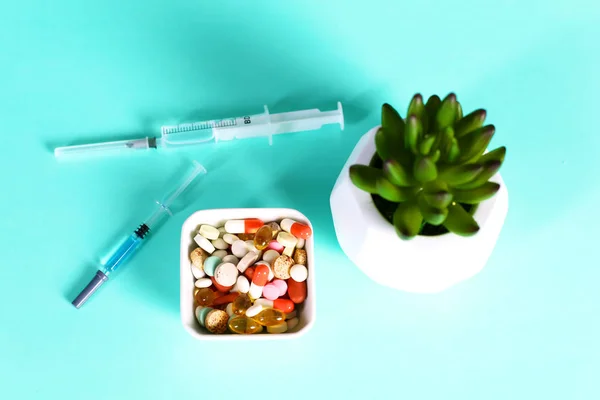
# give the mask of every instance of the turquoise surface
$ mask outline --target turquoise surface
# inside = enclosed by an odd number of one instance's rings
[[[21,0],[0,5],[0,113],[3,131],[0,152],[2,228],[0,244],[0,397],[4,399],[120,399],[245,398],[255,393],[286,399],[324,398],[335,393],[352,398],[465,399],[599,399],[600,348],[598,230],[594,212],[600,200],[598,152],[600,137],[597,126],[600,59],[600,8],[597,1],[371,1],[352,4],[346,1],[61,1]],[[437,295],[413,295],[375,285],[347,260],[336,242],[329,207],[329,194],[342,165],[360,136],[378,122],[380,104],[387,101],[402,109],[417,90],[425,95],[456,92],[466,111],[483,106],[498,130],[493,144],[509,147],[503,173],[510,195],[509,215],[488,266],[472,279]],[[219,207],[294,207],[307,215],[315,226],[318,270],[318,316],[313,331],[297,341],[216,343],[195,341],[179,322],[179,239],[181,223],[195,210]],[[170,152],[147,152],[131,156],[57,162],[52,153],[54,146],[153,135],[161,124],[261,112],[266,103],[273,113],[315,107],[332,110],[339,99],[345,107],[347,125],[342,133],[334,125],[314,132],[276,136],[272,148],[264,138]],[[185,206],[79,311],[69,302],[92,276],[96,260],[114,240],[133,231],[191,158],[201,161],[210,172]]]

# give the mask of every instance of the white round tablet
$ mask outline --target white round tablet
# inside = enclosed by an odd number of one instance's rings
[[[247,240],[245,241],[247,248],[250,250],[248,251],[253,251],[257,253],[260,253],[260,251],[255,247],[254,242],[253,240]]]
[[[232,252],[236,257],[241,258],[245,256],[248,252],[249,250],[245,242],[241,240],[237,240],[232,244],[231,249]]]
[[[195,235],[194,240],[201,248],[210,254],[211,254],[215,251],[215,247],[213,245],[208,239],[203,236],[199,234]]]
[[[239,240],[238,236],[229,233],[225,233],[223,236],[223,240],[227,243],[231,245],[232,244],[237,240]]]
[[[218,238],[219,236],[219,230],[216,228],[212,226],[208,225],[201,225],[198,233],[208,239],[213,240]]]
[[[263,306],[259,304],[255,304],[251,306],[246,310],[246,316],[248,317],[252,317],[257,315],[263,310]]]
[[[280,256],[280,254],[276,251],[271,249],[266,251],[265,251],[262,258],[264,259],[262,260],[272,265],[276,258]]]
[[[223,263],[216,267],[215,274],[215,279],[217,283],[226,287],[233,286],[236,282],[238,275],[238,270],[234,264],[230,263]]]
[[[194,277],[194,278],[198,279],[202,278],[206,275],[203,269],[201,269],[193,265],[193,263],[190,263],[191,270]]]
[[[237,277],[237,281],[236,284],[234,288],[235,290],[236,288],[238,292],[243,293],[248,293],[250,285],[249,281],[245,276],[241,275]]]
[[[239,262],[237,265],[237,270],[238,268],[239,272],[244,273],[249,266],[255,263],[259,256],[258,254],[252,251],[249,251]]]
[[[212,284],[212,280],[209,278],[203,278],[196,280],[195,285],[196,287],[201,288],[207,288],[211,286]]]
[[[290,275],[293,280],[297,282],[302,282],[306,280],[308,276],[308,271],[307,269],[304,265],[298,264],[291,266],[290,273]]]
[[[225,250],[218,250],[214,252],[213,251],[212,256],[218,257],[222,259],[227,256],[227,251]]]
[[[281,231],[277,236],[276,240],[285,247],[295,247],[298,241],[298,239],[289,233]]]
[[[225,250],[229,248],[229,244],[225,242],[222,238],[218,238],[214,240],[212,240],[212,242],[213,246],[218,249],[223,250]]]
[[[227,255],[221,259],[225,263],[232,263],[236,265],[238,264],[239,260],[236,256],[232,255]]]
[[[233,303],[229,303],[226,307],[226,309],[225,310],[230,317],[234,315],[233,308]]]

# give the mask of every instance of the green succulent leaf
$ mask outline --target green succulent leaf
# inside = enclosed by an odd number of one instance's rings
[[[428,204],[435,208],[442,209],[448,206],[451,202],[453,197],[452,194],[446,191],[441,190],[436,192],[426,193],[423,195]]]
[[[401,139],[402,139],[405,124],[404,121],[397,111],[390,104],[386,103],[382,107],[382,121],[381,125],[385,130],[395,134]]]
[[[481,173],[473,180],[461,185],[457,185],[457,189],[473,189],[478,187],[482,185],[488,181],[500,168],[502,164],[500,161],[495,160],[491,160],[483,164]]]
[[[436,95],[430,96],[425,105],[425,107],[428,119],[428,128],[432,128],[436,126],[436,117],[439,109],[441,105],[441,99]]]
[[[457,121],[454,126],[455,134],[457,138],[464,136],[477,129],[483,126],[486,116],[486,111],[482,109],[478,109]]]
[[[427,131],[428,123],[425,107],[423,102],[423,98],[421,94],[418,93],[413,96],[409,105],[407,113],[407,118],[413,115],[418,118],[422,125],[424,131]]]
[[[415,188],[402,188],[395,185],[383,176],[382,178],[378,179],[376,185],[377,193],[383,198],[389,201],[394,202],[400,202],[405,201],[413,197],[415,192]]]
[[[462,236],[471,236],[479,231],[479,226],[472,216],[459,204],[454,203],[448,207],[448,214],[443,224],[449,231]]]
[[[419,145],[419,150],[422,155],[426,155],[429,154],[436,139],[436,136],[432,135],[426,135],[423,139]]]
[[[384,178],[382,170],[368,166],[356,164],[349,167],[349,172],[350,178],[353,184],[358,188],[364,191],[371,193],[377,193],[377,183],[379,179]]]
[[[453,142],[454,136],[454,132],[452,127],[448,125],[439,136],[439,141],[438,146],[442,153],[444,159],[447,159]]]
[[[455,138],[455,134],[454,130],[451,126],[447,126],[444,130],[442,136],[446,141],[450,141]]]
[[[417,144],[422,130],[422,126],[418,118],[413,115],[408,117],[407,122],[405,128],[405,148],[410,150],[414,155],[418,154],[417,149]]]
[[[402,164],[395,160],[389,160],[384,162],[383,167],[383,172],[385,176],[389,181],[398,186],[405,187],[409,187],[413,185],[414,181],[409,173]]]
[[[458,142],[456,138],[453,138],[452,141],[450,149],[446,157],[446,160],[451,163],[455,162],[459,158],[460,154],[460,148]]]
[[[440,209],[432,207],[425,199],[423,195],[421,195],[418,200],[418,204],[419,208],[424,220],[428,223],[434,225],[439,225],[443,223],[447,216],[448,212],[447,208]]]
[[[457,117],[456,119],[457,121],[463,118],[463,112],[462,107],[460,103],[461,102],[457,102]]]
[[[418,119],[422,120],[425,115],[425,106],[423,102],[422,94],[416,93],[413,97],[409,105],[407,116],[408,117],[412,115],[416,116]]]
[[[397,233],[402,239],[407,240],[417,236],[421,228],[423,218],[418,206],[415,202],[404,202],[399,204],[393,216],[393,224]]]
[[[459,141],[459,145],[461,152],[460,156],[457,161],[460,162],[467,162],[471,160],[477,160],[483,153],[489,144],[495,132],[495,127],[492,125],[487,125],[474,131],[463,137]]]
[[[416,180],[420,182],[428,182],[432,181],[436,179],[438,174],[436,163],[428,156],[419,156],[415,161],[413,174]]]
[[[485,163],[491,161],[500,161],[500,163],[503,163],[506,153],[506,147],[502,146],[487,153],[481,156],[478,160],[479,163]]]
[[[402,143],[400,137],[388,129],[383,128],[379,128],[375,134],[375,144],[377,153],[382,160],[396,159],[400,159],[402,155]]]
[[[455,93],[449,93],[446,97],[442,102],[436,116],[437,128],[441,130],[442,129],[449,125],[452,125],[456,120],[458,109],[458,104]]]
[[[499,189],[500,185],[494,182],[487,182],[482,185],[478,187],[471,189],[453,189],[452,192],[454,201],[461,203],[470,204],[477,204],[492,197]]]
[[[430,156],[433,162],[436,163],[440,160],[441,154],[441,153],[439,149],[435,150],[431,156]]]
[[[452,200],[452,195],[448,189],[448,185],[443,182],[437,180],[432,182],[426,183],[423,188],[423,197],[432,207],[440,209],[446,208],[450,204]]]
[[[477,177],[483,170],[483,166],[476,164],[464,164],[462,165],[452,166],[441,168],[439,174],[438,179],[443,181],[452,186],[460,185],[471,181]]]

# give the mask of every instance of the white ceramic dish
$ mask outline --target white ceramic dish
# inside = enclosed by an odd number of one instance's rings
[[[181,320],[184,327],[194,338],[201,340],[259,340],[292,339],[299,337],[309,331],[315,323],[316,315],[316,297],[314,251],[314,234],[306,241],[305,246],[307,253],[307,265],[309,272],[307,283],[307,297],[304,303],[296,307],[299,324],[293,329],[283,334],[270,334],[264,333],[251,335],[225,334],[214,334],[210,333],[198,323],[195,317],[195,309],[193,296],[194,280],[190,266],[189,253],[197,246],[193,238],[201,224],[209,224],[215,226],[222,226],[227,220],[236,219],[259,218],[265,222],[280,221],[284,218],[290,218],[308,225],[313,229],[311,223],[303,214],[296,210],[283,208],[257,208],[255,209],[215,209],[198,211],[191,215],[183,224],[181,234],[180,257],[180,308]]]

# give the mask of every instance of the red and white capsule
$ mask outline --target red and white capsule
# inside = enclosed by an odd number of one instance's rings
[[[254,233],[265,224],[263,222],[262,220],[254,218],[249,219],[239,220],[229,220],[225,223],[224,227],[226,232],[232,234],[242,234],[240,233],[249,234]]]
[[[270,270],[268,266],[263,264],[260,264],[255,266],[251,284],[248,292],[249,296],[253,299],[257,299],[261,297],[264,286],[268,283],[269,273]]]
[[[281,228],[285,231],[300,239],[308,239],[312,235],[312,231],[309,226],[295,221],[291,219],[283,219],[280,224]]]
[[[270,300],[261,298],[256,300],[254,304],[259,304],[266,308],[274,308],[281,311],[285,313],[290,313],[294,311],[295,305],[291,300],[287,299],[282,299]]]

